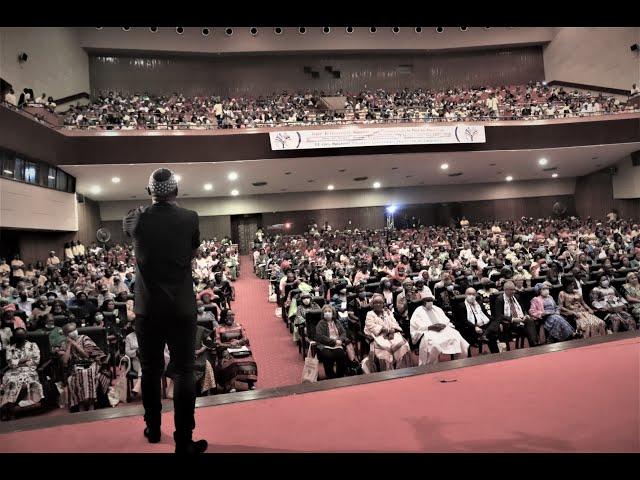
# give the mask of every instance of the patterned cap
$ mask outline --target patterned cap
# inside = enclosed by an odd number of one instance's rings
[[[178,184],[174,173],[170,170],[165,168],[161,168],[156,170],[150,175],[148,188],[151,194],[160,197],[166,197],[175,192],[178,188]]]

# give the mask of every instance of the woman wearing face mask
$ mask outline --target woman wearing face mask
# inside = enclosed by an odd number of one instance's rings
[[[79,335],[75,323],[71,322],[63,326],[63,332],[66,337],[66,346],[61,352],[62,362],[68,375],[67,380],[68,393],[70,412],[79,411],[81,406],[86,410],[93,410],[99,393],[105,396],[111,382],[108,366],[102,365],[107,356],[87,335]]]
[[[323,365],[327,379],[343,377],[346,369],[347,357],[346,348],[350,341],[347,336],[346,330],[341,323],[337,319],[337,311],[330,305],[325,305],[322,309],[322,317],[316,328],[316,339],[318,350],[318,356]]]
[[[388,278],[384,278],[380,283],[380,290],[379,292],[383,297],[387,308],[393,308],[393,296],[394,298],[392,287],[392,281]]]
[[[306,316],[308,311],[321,309],[317,303],[313,301],[310,293],[302,293],[300,297],[300,301],[297,306],[296,315],[293,321],[294,325],[293,326],[293,341],[296,342],[299,340],[299,328],[306,323]]]
[[[438,363],[440,354],[459,355],[463,353],[467,356],[469,344],[455,328],[443,311],[443,310],[433,304],[435,298],[431,296],[425,298],[422,305],[415,310],[410,321],[410,332],[413,344],[419,344],[419,365]]]
[[[602,312],[605,316],[604,320],[613,332],[633,330],[636,331],[636,323],[633,317],[626,311],[628,304],[626,300],[620,296],[614,287],[610,285],[609,277],[604,276],[600,278],[599,286],[593,289],[590,295],[592,305],[595,310]]]
[[[606,334],[605,322],[595,316],[593,311],[584,301],[583,296],[576,291],[575,281],[567,278],[563,282],[564,290],[560,292],[559,296],[560,314],[566,317],[574,317],[577,326],[577,330],[586,338],[594,336]]]
[[[630,306],[630,313],[635,317],[636,322],[640,322],[640,283],[638,273],[634,272],[627,273],[627,283],[624,284],[623,289],[625,293],[625,297]]]
[[[560,309],[550,294],[549,285],[545,283],[536,285],[535,290],[538,295],[532,299],[529,312],[532,318],[539,322],[544,322],[544,328],[547,335],[557,341],[563,341],[581,337],[560,313]]]
[[[257,365],[252,356],[249,348],[250,342],[243,327],[235,322],[235,313],[231,310],[226,310],[221,316],[222,326],[215,329],[215,345],[219,358],[215,374],[217,382],[221,385],[225,392],[233,393],[238,390],[253,390],[257,379]]]
[[[3,412],[4,419],[14,405],[26,406],[35,404],[43,398],[43,388],[39,381],[37,370],[40,360],[40,352],[37,344],[26,340],[27,332],[22,328],[16,328],[11,343],[6,352],[6,358],[8,366],[2,380],[0,407]]]
[[[413,366],[414,363],[407,340],[401,335],[402,329],[395,319],[391,311],[385,308],[385,299],[381,294],[375,294],[371,301],[372,310],[368,312],[365,321],[364,334],[373,338],[370,349],[371,354],[377,361],[381,371],[403,368]]]
[[[66,338],[61,327],[57,327],[55,324],[54,318],[52,314],[48,314],[38,317],[38,323],[41,327],[35,331],[49,334],[49,341],[52,353],[57,353],[62,348],[66,347]]]

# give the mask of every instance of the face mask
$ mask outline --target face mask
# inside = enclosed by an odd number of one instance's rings
[[[601,285],[603,288],[607,288],[608,287],[610,282],[608,280],[604,280],[601,283]]]
[[[76,329],[68,334],[68,337],[74,340],[78,338],[79,335]]]
[[[51,330],[55,327],[55,324],[46,324],[44,329]]]
[[[384,286],[385,289],[390,289],[391,286],[390,283],[385,283]]]
[[[328,321],[332,319],[333,317],[332,312],[324,312],[323,314],[323,318]]]
[[[309,298],[306,298],[302,300],[302,303],[305,305],[309,305],[311,301]]]
[[[448,285],[447,288],[448,291],[451,292],[453,291],[454,287],[453,285]]]
[[[476,299],[475,295],[467,295],[466,298],[467,302],[472,304],[475,303]]]
[[[541,294],[543,297],[547,297],[549,294],[549,290],[547,289],[543,289],[541,290]]]

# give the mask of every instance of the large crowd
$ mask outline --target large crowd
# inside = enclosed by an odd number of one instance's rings
[[[18,413],[58,406],[68,407],[72,411],[105,407],[130,400],[139,394],[141,373],[134,314],[135,258],[132,246],[124,245],[86,247],[78,241],[65,244],[61,259],[53,250],[45,261],[26,265],[17,254],[9,261],[0,258],[0,310],[2,317],[0,332],[0,370],[3,376],[0,391],[0,410],[4,420]],[[246,331],[236,320],[232,307],[235,296],[233,284],[239,273],[238,253],[228,238],[202,241],[192,267],[197,308],[197,320],[195,377],[200,395],[253,389],[257,378],[257,367],[253,359]],[[165,391],[167,398],[172,396],[172,366],[169,349],[165,348]]]
[[[447,90],[417,89],[406,88],[398,91],[366,90],[357,93],[340,91],[335,92],[311,91],[293,93],[284,91],[267,96],[251,97],[231,97],[211,96],[189,97],[179,94],[160,96],[145,94],[128,95],[111,92],[101,93],[88,104],[73,106],[62,114],[66,128],[135,129],[170,129],[249,128],[291,125],[326,124],[357,122],[414,122],[507,119],[538,119],[610,114],[633,110],[633,107],[613,96],[548,86],[543,82],[531,82],[525,85],[452,88]],[[343,108],[326,109],[321,102],[322,97],[340,97],[344,99]],[[47,103],[43,96],[36,101]]]
[[[468,356],[486,346],[493,353],[506,349],[579,339],[637,329],[640,318],[640,226],[632,221],[617,220],[613,214],[608,222],[597,222],[591,219],[523,219],[511,222],[472,224],[464,218],[459,227],[423,227],[399,230],[363,231],[334,231],[312,225],[305,235],[257,238],[253,255],[256,274],[270,281],[270,300],[278,303],[282,317],[302,355],[317,356],[328,378],[437,362],[445,355]]]

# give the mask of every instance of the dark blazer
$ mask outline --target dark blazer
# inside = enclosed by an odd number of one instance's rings
[[[496,298],[493,314],[493,318],[498,321],[503,322],[511,322],[511,316],[505,316],[504,314],[505,306],[504,295],[500,295]],[[515,301],[519,304],[522,309],[523,315],[529,314],[522,308],[522,304],[520,302],[517,293],[514,296]]]
[[[198,248],[200,243],[199,221],[197,213],[166,202],[160,202],[147,207],[142,207],[131,211],[123,221],[123,230],[133,241],[136,256],[135,313],[139,315],[149,315],[151,308],[156,311],[173,315],[187,316],[196,315],[196,306],[191,267],[194,250]]]
[[[328,325],[327,320],[321,319],[316,328],[316,341],[319,345],[320,349],[324,345],[333,347],[336,343],[336,341],[330,338]],[[338,329],[339,334],[339,338],[343,344],[349,343],[349,339],[345,330],[340,321],[336,320],[335,323]]]

